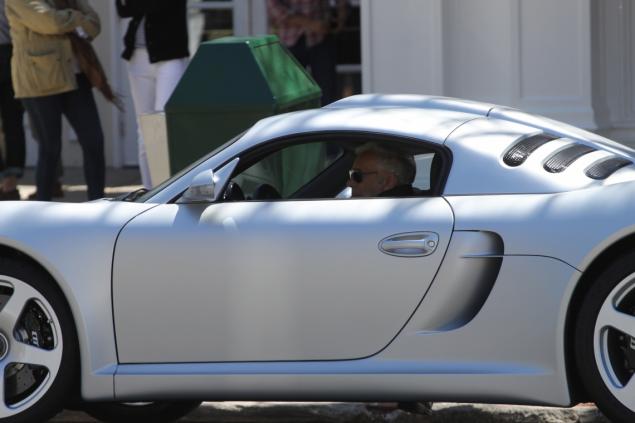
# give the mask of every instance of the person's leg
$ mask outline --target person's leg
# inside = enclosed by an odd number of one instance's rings
[[[88,199],[92,200],[104,197],[105,177],[104,136],[91,86],[85,75],[81,74],[77,77],[79,89],[63,94],[64,114],[77,135],[83,154],[83,167],[88,190]]]
[[[10,67],[11,49],[10,45],[0,45],[0,117],[2,124],[4,134],[5,144],[4,154],[6,154],[6,148],[7,146],[5,126],[6,118],[4,114],[6,98],[8,94],[6,87],[10,82]],[[7,167],[2,151],[0,151],[0,182],[4,183],[4,174]],[[0,187],[0,196],[2,193],[2,187]],[[9,73],[6,72],[8,68]]]
[[[6,177],[5,172],[7,168],[4,157],[2,149],[0,149],[0,197],[3,195],[4,187]],[[2,114],[4,108],[2,104],[5,96],[5,87],[0,83],[0,121],[4,121],[5,118]],[[6,151],[6,134],[4,135],[5,143],[5,153]],[[4,123],[3,125],[2,125],[4,130]]]
[[[22,99],[22,103],[29,114],[30,119],[35,135],[39,141],[38,154],[38,159],[36,171],[36,199],[40,201],[51,201],[54,184],[57,180],[57,167],[60,157],[61,152],[62,106],[61,95],[50,95],[52,96],[35,97]]]
[[[25,136],[23,122],[24,110],[20,102],[15,99],[10,85],[1,84],[0,87],[0,103],[2,124],[5,137],[6,155],[6,168],[5,175],[16,179],[21,177],[23,173],[25,162]]]
[[[12,49],[10,45],[2,45],[0,48],[0,114],[5,142],[5,153],[6,161],[2,163],[0,168],[3,172],[2,191],[7,192],[15,191],[17,187],[17,179],[22,176],[25,159],[25,137],[23,123],[24,110],[19,100],[16,101],[12,85],[10,64]]]
[[[187,67],[189,60],[185,58],[181,59],[177,59],[160,62],[155,64],[156,68],[156,81],[155,102],[154,107],[155,111],[163,111],[166,104],[181,78]]]
[[[337,99],[337,75],[336,68],[337,54],[336,45],[331,35],[327,37],[321,43],[311,47],[308,50],[308,59],[312,75],[315,80],[322,90],[322,105],[329,104]]]
[[[128,64],[128,69],[131,92],[137,118],[138,132],[139,166],[143,186],[148,189],[152,188],[152,184],[144,141],[141,130],[140,119],[141,115],[154,112],[156,100],[156,83],[155,66],[150,64],[147,49],[136,49],[131,59]]]

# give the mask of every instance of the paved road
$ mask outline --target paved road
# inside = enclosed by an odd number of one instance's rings
[[[478,405],[440,403],[434,405],[432,415],[428,416],[413,415],[399,410],[387,412],[370,409],[363,404],[353,403],[271,403],[249,402],[226,402],[222,403],[205,403],[190,415],[180,420],[181,422],[216,423],[379,423],[383,422],[398,423],[531,423],[609,423],[607,419],[600,414],[594,406],[580,406],[568,409],[541,407],[530,407],[495,405]],[[67,411],[59,415],[50,422],[58,423],[97,423],[84,413]]]

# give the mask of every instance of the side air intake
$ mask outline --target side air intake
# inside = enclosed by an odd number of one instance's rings
[[[504,155],[503,160],[505,164],[511,167],[517,167],[524,163],[529,156],[537,149],[555,138],[542,134],[538,134],[524,139],[517,143]]]
[[[574,161],[583,156],[592,152],[596,151],[596,149],[582,144],[574,144],[554,154],[545,162],[544,167],[545,170],[551,173],[558,173],[563,171],[569,167]]]
[[[585,174],[590,178],[598,180],[602,180],[607,178],[615,172],[623,167],[633,164],[630,160],[624,158],[616,157],[612,157],[607,159],[599,161],[595,163],[586,170]]]

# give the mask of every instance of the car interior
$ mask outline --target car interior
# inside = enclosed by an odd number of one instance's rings
[[[443,164],[442,155],[420,142],[395,142],[395,140],[369,140],[367,136],[354,141],[349,138],[339,140],[335,137],[311,137],[308,141],[275,143],[278,148],[273,149],[265,147],[245,153],[221,196],[221,202],[242,201],[257,201],[350,198],[347,188],[348,173],[355,159],[355,149],[370,141],[382,147],[412,155],[416,164],[416,174],[412,185],[415,189],[416,195],[424,197],[438,195]]]

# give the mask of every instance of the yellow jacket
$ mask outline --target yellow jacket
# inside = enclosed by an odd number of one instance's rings
[[[97,13],[83,0],[72,0],[76,8],[56,9],[52,0],[6,0],[5,9],[9,23],[13,46],[12,69],[12,78],[16,98],[41,97],[71,91],[77,88],[71,43],[66,34],[74,31],[79,27],[91,40],[100,33],[100,22]]]

